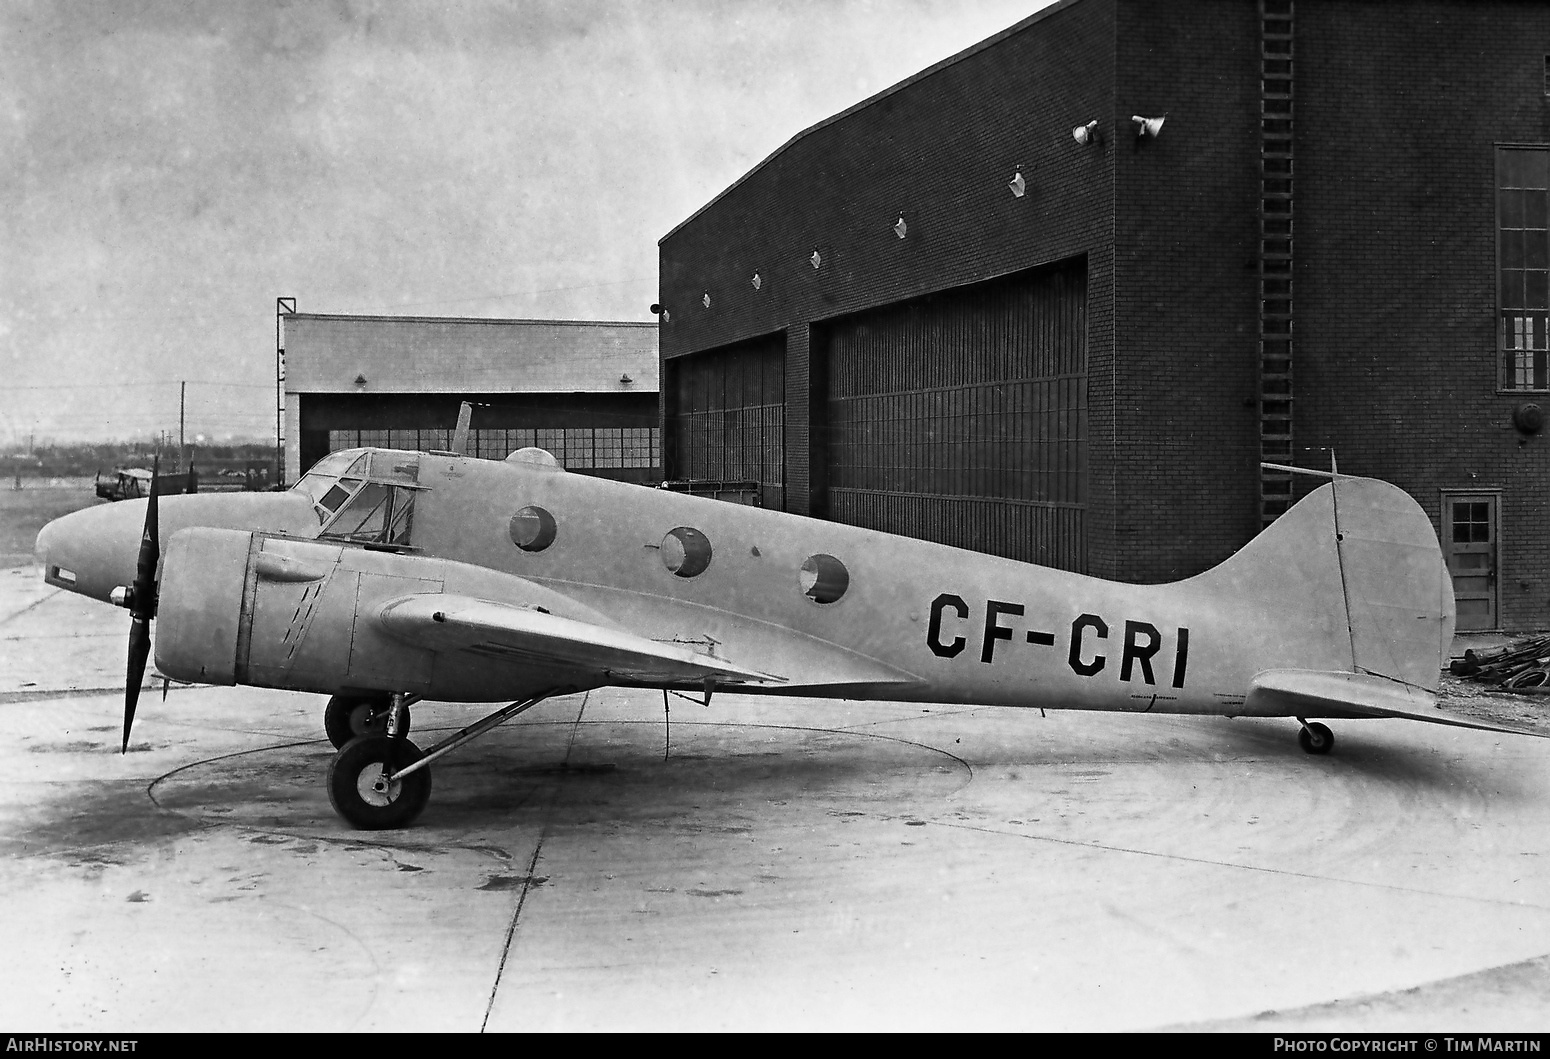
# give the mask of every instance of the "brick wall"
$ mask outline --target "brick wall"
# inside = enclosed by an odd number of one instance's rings
[[[1121,4],[1117,33],[1115,124],[1115,422],[1116,573],[1125,580],[1166,581],[1195,574],[1220,562],[1244,543],[1257,528],[1258,419],[1254,399],[1257,375],[1259,47],[1257,5],[1250,0],[1162,5],[1134,0]],[[1160,136],[1138,140],[1130,116],[1167,117]]]
[[[1549,438],[1521,435],[1511,425],[1512,408],[1533,396],[1497,392],[1494,145],[1550,141],[1550,112],[1544,93],[1544,57],[1550,53],[1550,6],[1525,3],[1354,3],[1347,0],[1298,0],[1298,336],[1296,430],[1300,444],[1336,449],[1342,470],[1385,478],[1406,489],[1437,519],[1443,490],[1503,489],[1500,589],[1502,626],[1519,629],[1550,626]]]

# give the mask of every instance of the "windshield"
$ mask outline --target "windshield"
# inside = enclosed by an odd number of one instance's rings
[[[335,452],[316,463],[291,489],[309,498],[321,525],[320,537],[400,547],[409,546],[414,497],[418,489],[419,454],[395,450],[351,450]]]
[[[334,452],[316,463],[290,490],[305,495],[317,506],[336,484],[343,473],[348,470],[353,470],[356,463],[364,464],[366,453],[360,449]],[[338,499],[326,508],[326,512],[331,514],[340,505]],[[326,514],[319,511],[320,522],[326,520]]]

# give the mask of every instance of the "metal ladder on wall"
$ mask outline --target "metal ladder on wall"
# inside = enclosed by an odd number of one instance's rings
[[[1261,31],[1261,194],[1260,217],[1258,406],[1261,463],[1291,464],[1293,455],[1293,155],[1294,19],[1293,0],[1259,0]],[[1260,526],[1267,526],[1289,508],[1293,498],[1292,476],[1289,472],[1261,467],[1258,493]]]

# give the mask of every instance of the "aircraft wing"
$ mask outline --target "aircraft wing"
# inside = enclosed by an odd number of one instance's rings
[[[387,631],[412,644],[444,650],[463,650],[504,660],[605,674],[610,680],[653,684],[714,681],[727,684],[782,683],[785,678],[736,665],[710,655],[651,640],[631,633],[557,615],[536,607],[506,604],[453,594],[425,593],[397,598],[384,603],[377,614]]]
[[[1382,677],[1350,672],[1294,670],[1267,670],[1253,677],[1245,705],[1245,715],[1283,715],[1303,717],[1400,718],[1480,730],[1545,737],[1544,733],[1521,727],[1478,720],[1443,711],[1435,705],[1435,694]]]

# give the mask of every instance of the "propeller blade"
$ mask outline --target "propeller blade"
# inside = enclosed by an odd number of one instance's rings
[[[137,559],[137,569],[130,600],[131,624],[128,649],[124,719],[121,753],[126,752],[150,647],[150,621],[155,615],[157,589],[155,573],[159,558],[159,456],[153,460],[153,471],[141,543]]]
[[[132,619],[129,641],[124,718],[121,754],[126,752],[150,647],[149,623],[140,619]]]

